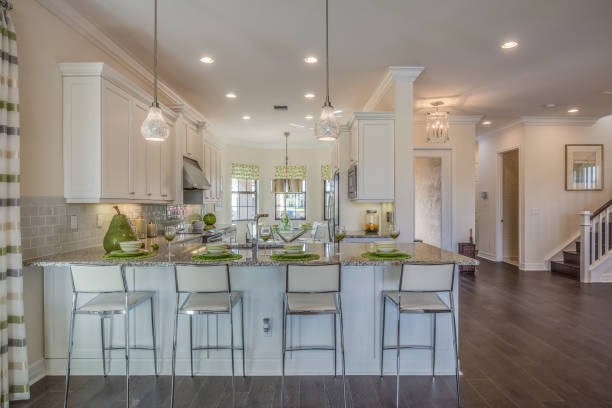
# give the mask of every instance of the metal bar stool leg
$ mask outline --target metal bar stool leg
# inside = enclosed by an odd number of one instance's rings
[[[106,363],[105,348],[105,339],[104,320],[104,316],[100,315],[101,340],[102,355],[103,373],[103,377],[107,377]]]
[[[436,347],[437,337],[436,333],[437,327],[437,314],[433,312],[432,317],[432,377],[435,377],[435,371],[436,351]]]
[[[245,347],[244,332],[244,297],[241,297],[241,333],[242,355],[242,370],[243,378],[246,377],[245,364],[245,351],[246,345]]]
[[[151,323],[152,337],[153,350],[154,364],[155,375],[157,376],[159,375],[158,368],[157,357],[156,334],[155,320],[154,305],[154,301],[152,296],[150,300]]]
[[[171,408],[175,407],[174,406],[174,402],[175,380],[176,356],[177,338],[178,327],[179,307],[179,295],[177,295],[176,311],[175,315],[174,330],[173,340],[172,355],[172,368],[171,391]]]
[[[283,407],[284,401],[285,374],[285,367],[286,345],[287,318],[287,313],[286,296],[284,296],[283,301],[283,307],[282,330],[282,367],[281,390],[281,407]]]
[[[346,385],[345,353],[344,346],[343,316],[341,296],[338,292],[338,303],[340,311],[339,315],[340,319],[340,328],[341,346],[342,368],[343,391],[344,401],[344,407],[346,408],[347,404]]]
[[[64,403],[64,408],[67,408],[70,378],[70,370],[72,354],[73,345],[74,337],[75,315],[76,303],[76,294],[73,294],[72,306],[70,322],[69,346],[68,351],[68,356],[66,376],[65,394]]]
[[[396,357],[396,407],[399,408],[399,401],[400,379],[400,327],[401,315],[400,300],[401,294],[398,297],[398,306],[397,329],[397,334]]]
[[[235,369],[234,356],[235,348],[234,335],[233,316],[232,299],[232,295],[230,292],[229,297],[229,307],[230,315],[231,347],[231,352],[232,374],[232,406],[235,407]]]
[[[457,342],[457,334],[455,317],[454,306],[451,306],[451,317],[453,336],[453,344],[455,355],[455,372],[457,392],[457,406],[462,407],[460,386],[459,369],[459,360]],[[451,305],[453,305],[452,293],[451,295]]]
[[[130,378],[129,369],[129,352],[130,348],[129,337],[129,319],[128,298],[126,293],[125,308],[125,347],[126,369],[126,408],[129,408],[130,404],[129,382]]]
[[[331,316],[333,320],[332,331],[333,329],[333,338],[334,352],[333,373],[334,378],[338,377],[337,376],[337,319],[336,314],[332,314]]]
[[[382,308],[381,341],[380,366],[380,376],[381,380],[383,378],[384,358],[385,332],[386,307],[386,300],[384,294],[382,297]]]
[[[194,377],[194,372],[193,351],[193,316],[191,313],[189,316],[189,321],[190,341],[189,340],[190,348],[190,359],[191,373],[191,377]]]

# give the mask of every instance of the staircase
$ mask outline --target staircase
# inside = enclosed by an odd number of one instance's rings
[[[575,243],[575,249],[567,249],[562,251],[563,255],[563,259],[559,261],[550,261],[551,272],[566,275],[576,279],[580,281],[580,240]]]

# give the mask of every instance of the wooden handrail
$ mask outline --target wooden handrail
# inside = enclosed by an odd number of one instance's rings
[[[595,218],[597,216],[603,212],[606,208],[612,205],[612,199],[611,199],[602,206],[600,207],[595,211],[591,214],[591,219]]]

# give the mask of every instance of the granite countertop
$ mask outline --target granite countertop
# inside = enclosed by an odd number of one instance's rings
[[[370,250],[370,243],[341,243],[339,253],[335,252],[333,244],[306,244],[308,252],[320,255],[320,259],[302,263],[311,264],[340,263],[345,266],[370,266],[409,263],[427,263],[431,264],[452,263],[459,265],[477,265],[479,261],[423,243],[398,243],[398,249],[411,255],[410,259],[389,261],[373,260],[364,258],[360,255]],[[153,242],[159,245],[158,255],[138,260],[103,260],[104,250],[101,246],[32,259],[23,261],[25,266],[57,266],[77,263],[94,264],[124,263],[128,265],[141,266],[170,266],[176,263],[189,263],[193,264],[206,263],[193,261],[190,256],[203,252],[206,247],[195,238],[187,239],[177,235],[178,239],[172,242],[171,247],[172,258],[168,258],[168,245],[163,237],[144,240],[146,248],[150,249]],[[242,255],[240,260],[225,262],[235,266],[279,266],[287,263],[271,260],[269,256],[270,252],[278,252],[278,250],[259,249],[257,256],[249,249],[234,249],[233,251]],[[193,234],[181,234],[187,236],[193,236]]]
[[[376,233],[368,233],[364,231],[366,230],[360,230],[358,231],[347,231],[345,237],[346,238],[387,238],[392,239],[389,233],[384,233],[380,231]]]

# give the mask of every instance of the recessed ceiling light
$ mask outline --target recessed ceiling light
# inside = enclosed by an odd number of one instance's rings
[[[608,89],[610,90],[606,90],[601,93],[608,95],[612,95],[612,89]]]
[[[571,108],[570,108],[566,111],[569,113],[575,113],[579,112],[579,108],[573,107]]]
[[[314,64],[318,62],[318,59],[314,56],[307,56],[304,60],[305,63],[310,64]]]
[[[307,120],[312,120],[313,118],[313,116],[311,115],[306,115],[305,118]]]
[[[514,48],[518,46],[518,42],[516,41],[508,41],[504,43],[501,46],[502,49],[510,49]]]
[[[544,107],[549,109],[556,108],[557,106],[557,104],[553,103],[548,103],[543,105]]]
[[[250,120],[251,118],[251,116],[247,115],[245,115],[241,118],[244,120]]]
[[[228,93],[227,92],[225,96],[228,98],[233,99],[237,97],[235,93],[231,92]]]
[[[214,58],[213,58],[209,56],[205,56],[200,59],[201,62],[207,64],[211,64],[215,61]]]
[[[303,96],[306,97],[304,98],[311,99],[315,97],[315,94],[313,93],[309,93],[311,92],[307,93]]]
[[[303,128],[306,126],[299,124],[293,123],[289,123],[288,125],[294,127]]]
[[[334,114],[339,115],[337,114],[343,113],[343,110],[339,110],[338,108],[338,110],[334,110]]]
[[[489,126],[487,125],[491,125],[492,122],[488,120],[486,120],[482,122],[482,125]]]

